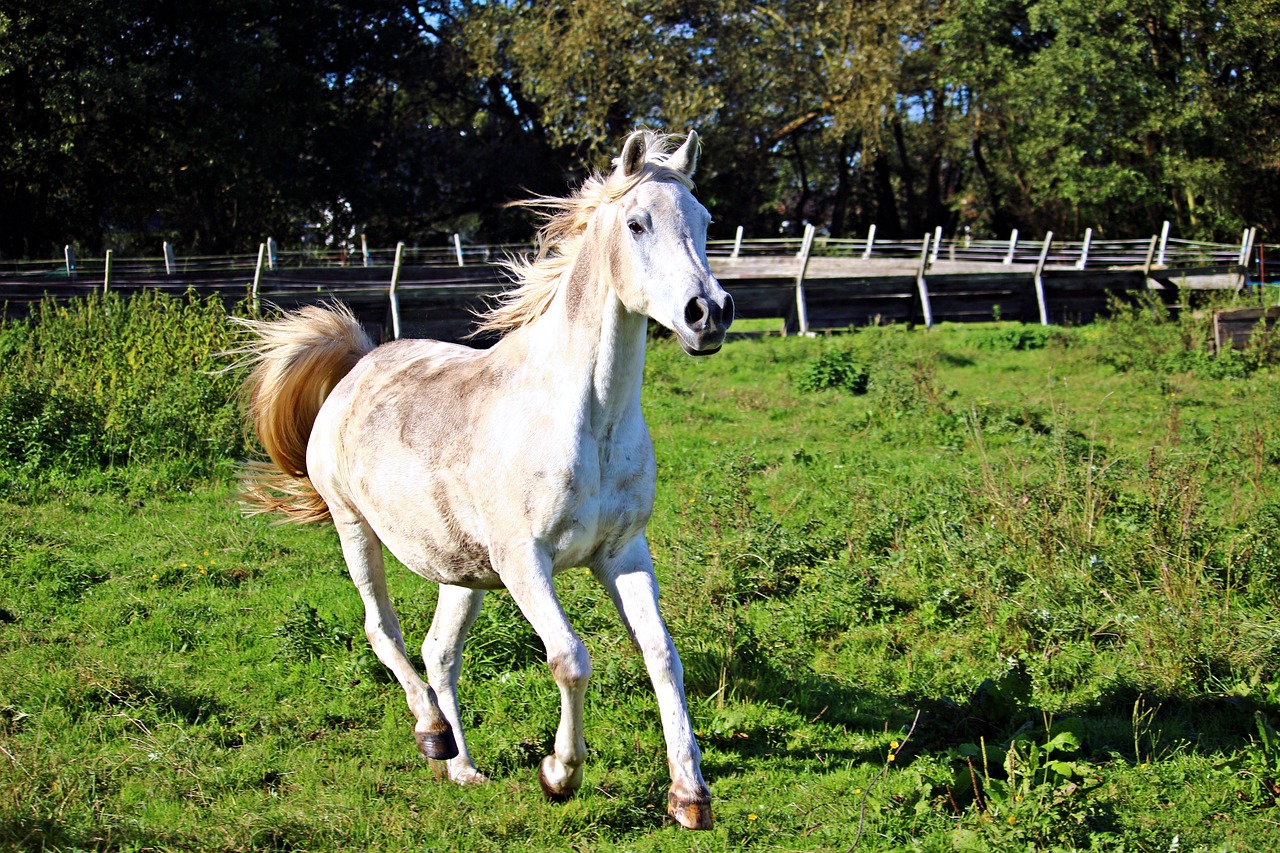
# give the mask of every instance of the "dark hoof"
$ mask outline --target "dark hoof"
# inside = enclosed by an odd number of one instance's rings
[[[684,799],[671,792],[668,798],[668,815],[683,827],[692,830],[710,830],[713,825],[710,797],[694,799]]]
[[[441,731],[433,732],[421,732],[415,731],[415,737],[419,751],[425,758],[444,761],[454,758],[458,755],[458,749],[451,730],[446,724]]]

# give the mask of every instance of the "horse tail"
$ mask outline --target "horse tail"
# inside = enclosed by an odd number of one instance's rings
[[[306,306],[273,320],[235,319],[255,335],[249,343],[230,353],[241,357],[236,365],[252,368],[243,386],[248,418],[270,461],[248,462],[241,471],[242,497],[250,514],[282,512],[288,521],[303,523],[327,520],[330,516],[327,504],[311,483],[306,466],[306,453],[310,435],[320,408],[334,387],[374,345],[349,309],[341,303],[323,307]]]

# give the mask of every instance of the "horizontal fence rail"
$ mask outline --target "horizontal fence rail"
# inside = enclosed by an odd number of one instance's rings
[[[1276,246],[1254,245],[1255,231],[1247,230],[1237,245],[1173,239],[1165,226],[1160,235],[1131,239],[1056,240],[1051,233],[1032,240],[1013,232],[1008,239],[944,238],[940,230],[916,240],[879,240],[872,227],[864,238],[819,237],[810,225],[803,236],[759,239],[708,240],[707,253],[713,272],[733,295],[739,317],[780,319],[785,334],[871,323],[960,321],[1003,318],[1042,322],[1086,322],[1102,312],[1113,295],[1153,289],[1169,302],[1186,289],[1236,289],[1270,283],[1265,256],[1277,257]],[[180,257],[167,242],[158,257],[78,257],[70,246],[61,260],[0,262],[0,309],[7,318],[27,316],[38,301],[67,299],[97,291],[193,293],[286,308],[333,299],[347,302],[376,337],[423,336],[452,340],[464,338],[492,297],[511,284],[503,263],[532,253],[532,244],[464,244],[456,234],[450,246],[385,247],[280,249],[274,240],[265,241],[254,255]]]

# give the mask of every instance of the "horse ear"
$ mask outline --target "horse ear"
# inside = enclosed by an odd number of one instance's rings
[[[624,175],[629,177],[638,173],[644,165],[647,154],[646,134],[642,131],[635,131],[627,137],[618,163]]]
[[[679,171],[690,177],[696,168],[700,149],[700,139],[696,131],[690,130],[688,137],[678,150],[668,157],[665,164],[669,168]]]

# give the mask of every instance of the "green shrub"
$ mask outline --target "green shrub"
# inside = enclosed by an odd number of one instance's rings
[[[1041,349],[1047,345],[1055,331],[1047,326],[1023,324],[1008,324],[999,328],[974,330],[967,335],[966,339],[979,349],[997,351],[1021,351]]]
[[[219,462],[244,453],[244,437],[237,406],[238,377],[215,371],[224,366],[216,354],[231,347],[234,335],[221,299],[177,298],[151,292],[130,297],[97,294],[65,304],[42,303],[31,320],[0,325],[0,488],[20,491],[53,474],[78,476],[98,470],[137,463],[166,464],[181,459],[194,476],[213,474]]]
[[[1266,365],[1280,363],[1277,333],[1260,328],[1242,350],[1230,347],[1215,352],[1211,310],[1173,312],[1158,299],[1150,298],[1131,303],[1113,300],[1110,311],[1112,317],[1101,324],[1102,334],[1099,340],[1099,360],[1122,372],[1138,371],[1160,374],[1181,374],[1193,372],[1207,379],[1242,379]]]
[[[855,395],[867,393],[870,376],[867,366],[859,361],[852,351],[833,349],[825,352],[806,363],[796,380],[796,387],[802,391],[819,391],[829,389],[843,390]]]
[[[96,465],[101,463],[104,450],[102,439],[104,420],[100,411],[90,402],[56,388],[41,376],[15,375],[7,372],[0,380],[0,466],[31,474],[54,467]]]

